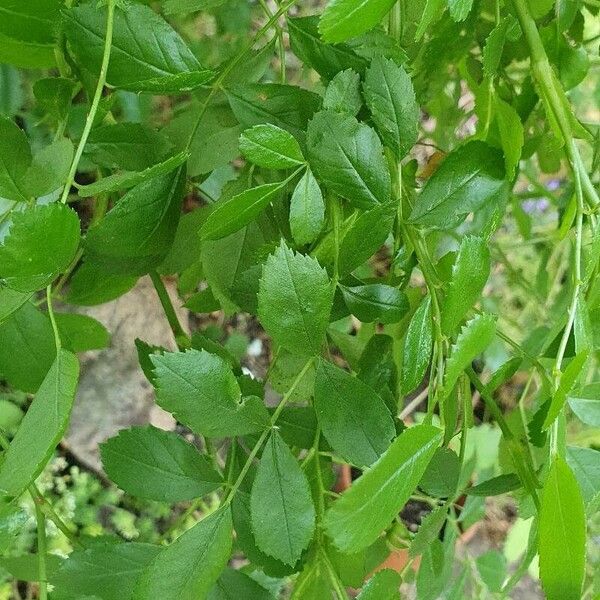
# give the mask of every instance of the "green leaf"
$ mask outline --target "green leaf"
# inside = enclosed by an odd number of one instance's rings
[[[579,484],[583,499],[589,514],[593,514],[597,509],[600,504],[600,452],[593,449],[568,446],[566,454],[566,459],[569,466],[572,470]]]
[[[22,581],[37,582],[39,578],[39,554],[24,554],[24,555],[4,557],[0,559],[0,566],[7,571],[17,580]],[[54,573],[60,566],[64,560],[53,554],[46,554],[44,559],[46,570],[48,577],[52,577]]]
[[[504,555],[496,550],[490,550],[477,557],[476,562],[477,569],[482,580],[490,591],[496,593],[500,593],[506,576],[507,566],[507,561]]]
[[[74,150],[72,142],[65,138],[58,138],[34,154],[31,164],[25,174],[23,186],[29,195],[36,197],[45,196],[62,188],[66,182],[73,158]]]
[[[420,114],[411,80],[402,66],[397,65],[394,61],[381,57],[376,57],[367,70],[363,87],[366,102],[372,114],[373,119],[385,145],[392,149],[398,158],[405,156],[417,140]]]
[[[171,172],[142,182],[125,194],[97,225],[92,226],[88,231],[85,244],[86,255],[90,261],[96,264],[108,273],[119,275],[140,275],[148,272],[160,264],[165,257],[172,244],[180,215],[182,199],[185,185],[185,170],[183,166]]]
[[[448,5],[450,14],[453,20],[457,22],[460,22],[465,20],[469,14],[472,8],[474,0],[448,0]]]
[[[390,569],[383,569],[372,576],[357,597],[357,600],[401,600],[400,591],[401,577],[399,573]]]
[[[319,24],[319,30],[324,41],[331,43],[342,42],[366,32],[378,25],[394,5],[394,0],[331,0],[323,12]]]
[[[137,92],[174,93],[189,91],[209,81],[214,73],[204,68],[174,29],[148,6],[135,3],[116,8],[110,59],[107,75],[108,85]],[[103,43],[106,26],[106,8],[97,8],[92,2],[74,7],[63,12],[65,32],[71,48],[81,66],[94,74],[99,73],[103,54]]]
[[[583,423],[595,427],[600,427],[600,383],[593,383],[568,393],[568,402],[571,409]]]
[[[55,318],[59,331],[63,346],[68,350],[75,353],[106,348],[110,343],[110,335],[107,329],[97,320],[87,315],[72,313],[56,313]]]
[[[443,334],[452,335],[479,297],[489,276],[491,260],[486,240],[480,237],[466,236],[461,242],[452,271],[451,277],[442,308],[441,320]]]
[[[366,59],[358,55],[350,46],[345,44],[333,45],[324,43],[320,36],[318,29],[319,16],[315,15],[306,17],[288,18],[287,23],[292,51],[306,65],[313,68],[320,75],[327,80],[332,80],[341,70],[352,69],[359,73],[363,73],[368,63]]]
[[[100,597],[104,600],[131,600],[136,582],[145,569],[159,554],[161,550],[160,546],[144,543],[133,542],[121,543],[96,543],[91,548],[74,550],[55,573],[50,576],[50,581],[55,588],[57,595],[66,600],[75,600],[82,597]]]
[[[35,291],[43,288],[53,281],[56,276],[67,268],[73,259],[78,248],[80,239],[80,225],[78,216],[73,210],[63,204],[52,203],[47,205],[39,205],[14,213],[8,234],[3,240],[0,246],[0,276],[11,289],[23,292]]]
[[[19,292],[6,287],[0,287],[0,325],[6,321],[11,315],[22,307],[31,297],[33,293],[27,292]]]
[[[0,493],[13,498],[20,496],[42,471],[62,437],[67,427],[76,389],[79,371],[79,366],[76,356],[65,350],[60,350],[40,387],[17,432],[10,445],[0,469]]]
[[[459,459],[456,453],[448,448],[438,448],[429,463],[419,483],[419,487],[432,497],[451,497],[455,494],[460,474],[461,467]]]
[[[522,486],[521,481],[517,475],[513,473],[509,473],[507,474],[503,474],[481,482],[476,485],[465,490],[465,494],[473,496],[479,496],[484,497],[501,495],[518,489]]]
[[[498,127],[502,149],[504,154],[506,172],[509,179],[513,179],[519,163],[524,142],[524,128],[518,113],[514,107],[494,95],[495,115]]]
[[[323,434],[334,450],[345,460],[360,467],[371,465],[386,451],[395,434],[394,421],[384,401],[364,382],[326,361],[320,361],[317,370],[314,393],[314,406]]]
[[[386,324],[395,323],[401,320],[409,310],[409,304],[405,293],[397,288],[384,284],[370,284],[358,286],[348,287],[343,285],[339,286],[348,309],[360,320],[364,322],[378,322]]]
[[[221,575],[207,596],[207,600],[231,600],[237,598],[245,600],[275,600],[274,596],[266,589],[251,577],[240,570],[236,570],[231,568],[226,568]]]
[[[338,72],[328,85],[325,92],[323,107],[325,109],[356,116],[362,107],[362,99],[360,91],[360,75],[351,68]]]
[[[419,41],[430,26],[434,25],[441,17],[446,5],[446,0],[426,0],[422,15],[415,34],[415,41]]]
[[[315,259],[292,251],[282,242],[276,251],[269,256],[265,264],[258,294],[258,312],[262,325],[275,342],[293,353],[307,356],[319,354],[324,340],[332,304],[332,288],[326,272]]]
[[[459,377],[467,366],[492,343],[496,329],[496,321],[494,316],[487,314],[477,315],[465,324],[458,335],[452,349],[446,365],[444,384],[444,395],[447,397],[451,392]]]
[[[431,315],[431,302],[428,295],[421,303],[415,312],[409,324],[404,341],[404,347],[402,367],[401,390],[403,395],[407,395],[415,390],[422,382],[430,362],[433,342],[433,325]]]
[[[486,40],[482,55],[482,59],[484,74],[488,77],[493,77],[496,73],[500,64],[507,36],[507,32],[518,27],[515,17],[509,15],[500,21],[491,31]]]
[[[138,276],[111,274],[106,272],[97,264],[90,262],[84,262],[77,269],[70,279],[69,288],[65,298],[68,303],[81,306],[92,306],[108,302],[128,292],[137,282]]]
[[[24,102],[24,96],[22,86],[22,77],[21,72],[12,66],[5,64],[0,67],[0,114],[6,117],[14,117],[19,111]]]
[[[166,174],[172,173],[186,161],[189,155],[185,152],[182,152],[173,156],[142,171],[125,171],[104,177],[90,184],[80,186],[78,192],[81,197],[85,198],[132,188],[142,183]]]
[[[31,393],[36,392],[46,375],[55,358],[56,352],[53,330],[49,318],[31,303],[26,302],[5,321],[0,326],[0,371],[9,384],[18,389]]]
[[[222,508],[206,517],[161,551],[141,576],[135,589],[133,597],[137,600],[196,600],[205,597],[227,564],[230,557],[232,542],[232,521],[229,506]]]
[[[374,465],[361,476],[332,506],[327,512],[325,518],[325,528],[335,545],[343,552],[355,552],[373,543],[384,529],[390,525],[414,490],[442,437],[441,431],[429,425],[418,425],[403,432]]]
[[[285,169],[294,168],[304,163],[304,158],[298,142],[290,133],[274,125],[268,124],[254,126],[244,131],[240,138],[240,151],[246,159],[259,166],[272,169]]]
[[[416,200],[409,221],[421,226],[443,228],[452,228],[464,220],[468,213],[476,211],[499,194],[506,184],[502,154],[481,141],[471,141],[450,153],[438,169],[428,181]]]
[[[435,508],[423,518],[416,534],[410,544],[409,551],[410,556],[413,557],[425,553],[430,545],[434,540],[438,539],[440,531],[447,519],[448,508],[445,504]]]
[[[71,100],[76,88],[76,84],[73,80],[61,77],[47,77],[49,78],[37,79],[33,85],[33,92],[36,100],[41,109],[53,117],[56,121],[61,121],[66,119],[69,111]]]
[[[560,413],[564,406],[568,394],[575,384],[583,368],[587,361],[589,354],[589,350],[583,350],[572,359],[564,370],[561,376],[559,385],[553,396],[542,427],[543,430],[548,429]]]
[[[543,489],[539,519],[539,540],[540,574],[543,589],[548,600],[580,600],[585,572],[586,540],[586,522],[582,496],[576,480],[570,468],[562,458],[557,456],[553,460]]]
[[[255,219],[278,195],[286,182],[267,183],[247,190],[230,198],[215,203],[214,208],[202,226],[200,232],[201,240],[218,240],[238,231]]]
[[[389,202],[391,195],[391,185],[390,176],[383,153],[383,148],[375,131],[363,123],[359,123],[354,117],[330,111],[323,111],[316,114],[308,126],[307,137],[308,158],[312,168],[331,191],[343,197],[357,207],[367,209]]]
[[[97,165],[110,169],[121,169],[127,171],[142,171],[160,162],[165,158],[170,146],[169,142],[158,132],[139,123],[124,122],[92,128],[85,147],[85,155]]]
[[[107,474],[121,489],[136,497],[165,502],[179,502],[200,497],[219,488],[222,480],[218,473],[214,470],[205,456],[201,455],[195,447],[173,432],[164,431],[151,426],[122,429],[117,436],[111,438],[100,446],[103,467]]]
[[[323,228],[325,219],[325,204],[320,187],[311,170],[307,169],[295,188],[291,198],[289,219],[291,232],[295,242],[299,245],[311,244],[317,237]]]
[[[258,548],[268,555],[289,565],[294,565],[308,545],[313,536],[315,525],[315,510],[307,478],[291,451],[275,430],[271,435],[264,449],[252,488],[251,499],[251,514],[253,530]]]
[[[304,132],[311,117],[321,106],[321,97],[314,93],[296,86],[277,84],[272,83],[262,84],[256,84],[234,85],[227,88],[226,92],[231,108],[241,125],[245,127],[251,127],[258,124],[270,123],[289,132],[300,140],[304,140]]]
[[[15,201],[27,201],[28,197],[23,185],[23,178],[32,160],[31,150],[26,135],[11,119],[0,117],[0,197]]]
[[[173,352],[150,356],[155,368],[157,403],[166,410],[173,413],[176,418],[195,432],[210,437],[228,437],[260,432],[268,425],[269,415],[261,400],[253,396],[243,399],[239,386],[230,367],[222,358],[204,351],[189,350],[185,352]]]

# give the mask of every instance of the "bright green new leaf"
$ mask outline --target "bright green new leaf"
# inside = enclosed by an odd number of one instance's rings
[[[14,213],[8,234],[2,241],[0,248],[0,276],[8,286],[17,291],[26,292],[36,291],[43,288],[53,281],[56,276],[67,268],[74,257],[80,243],[80,225],[78,215],[70,208],[60,203],[52,203],[47,205],[39,205]]]
[[[190,350],[185,352],[173,352],[152,355],[151,359],[155,368],[157,403],[196,433],[210,437],[228,437],[259,432],[268,425],[269,415],[261,400],[255,397],[242,398],[241,390],[229,365],[220,357],[205,351]]]
[[[393,60],[380,57],[376,57],[367,70],[363,87],[366,102],[371,112],[373,119],[385,145],[392,149],[398,158],[402,158],[410,150],[417,140],[420,114],[411,80],[403,67],[398,65]]]
[[[473,5],[474,0],[448,0],[448,6],[450,14],[454,21],[460,22],[465,20],[469,14]]]
[[[140,275],[148,272],[160,264],[171,247],[179,219],[185,182],[185,169],[180,167],[171,172],[142,182],[125,194],[103,219],[89,229],[86,237],[85,246],[86,255],[90,261],[98,265],[108,273],[119,275]]]
[[[267,258],[260,283],[258,298],[258,312],[262,325],[276,343],[293,353],[307,356],[319,354],[324,340],[332,304],[332,287],[326,272],[315,259],[292,251],[282,240],[281,246]]]
[[[136,3],[124,5],[116,9],[110,59],[106,81],[112,86],[138,92],[175,93],[191,90],[209,81],[214,73],[204,68],[174,29],[148,6]],[[92,3],[77,6],[65,11],[65,32],[71,48],[81,66],[95,75],[99,72],[103,53],[103,43],[106,26],[106,9],[97,7]]]
[[[489,276],[490,266],[490,254],[486,240],[479,237],[468,236],[462,239],[453,267],[452,273],[447,292],[441,310],[442,331],[447,335],[453,334],[468,312],[478,299]]]
[[[503,474],[481,482],[474,486],[466,489],[465,492],[467,495],[484,497],[500,495],[519,489],[522,486],[521,481],[517,475],[513,473],[506,474]]]
[[[444,384],[444,393],[446,397],[451,393],[457,380],[466,367],[493,342],[496,329],[496,321],[494,316],[487,314],[477,315],[465,324],[458,335],[452,349],[446,365]]]
[[[360,467],[371,465],[385,452],[395,434],[394,421],[384,401],[364,382],[326,361],[320,361],[317,370],[314,392],[314,407],[324,435],[334,450],[345,460]]]
[[[165,502],[179,502],[200,497],[219,488],[222,481],[205,456],[201,455],[197,449],[177,434],[161,430],[151,426],[121,430],[117,436],[111,438],[101,445],[102,464],[107,475],[123,490],[136,497]]]
[[[568,393],[568,402],[571,409],[583,423],[595,427],[600,427],[600,383],[594,383]]]
[[[333,192],[341,196],[357,207],[367,209],[389,202],[391,194],[391,183],[390,176],[383,153],[383,148],[377,135],[373,129],[351,116],[331,111],[318,112],[308,126],[307,136],[308,158],[314,172]]]
[[[294,168],[304,163],[304,158],[298,142],[289,132],[269,123],[255,126],[244,131],[240,137],[240,150],[244,157],[258,166],[273,169],[285,169]]]
[[[252,488],[251,499],[251,515],[253,531],[258,548],[268,555],[289,565],[294,565],[308,545],[313,535],[315,524],[315,511],[308,481],[297,460],[278,433],[274,431],[267,442],[263,452]]]
[[[48,372],[11,443],[0,469],[0,493],[13,498],[20,496],[42,471],[62,437],[67,427],[75,395],[79,371],[79,366],[76,356],[65,350],[60,350]]]
[[[404,340],[404,349],[402,367],[401,390],[403,395],[407,395],[416,389],[423,380],[430,362],[433,340],[433,325],[431,317],[431,303],[430,298],[426,297],[422,301],[410,321]]]
[[[12,120],[0,116],[0,198],[16,201],[26,201],[28,197],[24,187],[23,178],[31,163],[32,158],[30,146],[25,134]]]
[[[471,141],[451,152],[429,180],[416,200],[410,218],[411,222],[425,227],[452,228],[464,220],[468,213],[476,211],[499,194],[506,184],[503,158],[500,152],[480,141]]]
[[[486,40],[482,55],[482,62],[485,75],[492,78],[496,73],[499,66],[507,37],[509,31],[518,30],[518,25],[514,16],[510,15],[500,21],[491,31]]]
[[[295,188],[291,198],[289,219],[291,232],[295,242],[300,245],[305,245],[314,241],[323,228],[325,219],[325,205],[324,198],[318,183],[310,169],[307,169]]]
[[[324,97],[323,108],[337,112],[348,114],[352,116],[356,116],[360,110],[363,103],[360,91],[360,75],[352,69],[347,69],[336,74],[326,88]]]
[[[239,194],[216,203],[213,209],[201,228],[200,235],[203,240],[218,240],[238,231],[255,219],[270,203],[278,197],[279,192],[283,189],[285,182],[264,184],[247,190]]]
[[[357,597],[357,600],[400,600],[400,591],[401,577],[399,573],[390,569],[383,569],[372,576],[363,588],[361,592]]]
[[[580,600],[585,572],[586,536],[586,524],[583,500],[577,481],[567,463],[561,457],[555,456],[543,488],[539,521],[539,540],[540,574],[543,589],[548,600]]]
[[[569,446],[567,447],[566,458],[567,462],[578,482],[588,513],[593,514],[597,509],[600,504],[600,452],[594,449]]]
[[[409,310],[409,304],[405,293],[397,288],[384,284],[370,284],[351,287],[340,285],[340,289],[349,310],[360,320],[364,322],[378,322],[386,324],[399,322]]]
[[[390,525],[413,492],[442,438],[442,432],[436,428],[428,425],[417,425],[402,433],[374,465],[361,476],[327,511],[325,519],[325,528],[335,545],[343,552],[352,553],[366,547],[375,541],[386,527]]]
[[[524,128],[518,113],[513,106],[494,96],[495,114],[497,126],[499,131],[501,144],[504,155],[506,172],[509,179],[513,178],[520,159],[524,141]]]
[[[108,542],[99,542],[88,548],[74,550],[55,573],[50,575],[50,581],[55,588],[57,595],[66,600],[76,600],[83,596],[100,597],[104,600],[132,600],[136,582],[147,567],[160,553],[161,547],[156,545],[136,542],[118,543]]]
[[[331,43],[341,42],[357,36],[375,27],[386,15],[394,4],[394,0],[331,0],[323,12],[319,24],[319,29],[324,41]]]
[[[88,315],[73,313],[56,313],[55,317],[63,347],[72,352],[76,353],[106,348],[110,343],[110,334],[103,324]]]
[[[137,600],[196,600],[205,597],[227,564],[230,556],[232,544],[232,523],[230,509],[227,505],[206,517],[184,533],[167,547],[163,548],[142,574],[135,589],[133,597]]]

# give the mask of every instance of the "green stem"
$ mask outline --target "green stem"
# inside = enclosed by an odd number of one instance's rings
[[[58,353],[62,347],[60,335],[57,324],[54,312],[52,301],[52,286],[48,285],[46,288],[46,295],[47,309],[54,335],[56,351]]]
[[[178,318],[169,295],[160,275],[155,271],[151,271],[149,274],[160,301],[162,307],[170,327],[176,340],[177,346],[181,349],[189,348],[192,345],[189,337],[183,328]]]
[[[297,387],[308,371],[314,362],[314,358],[310,358],[299,373],[273,413],[270,420],[269,426],[261,434],[258,440],[252,449],[239,475],[224,500],[223,505],[229,504],[232,500],[245,478],[252,463],[266,439],[275,425],[282,411]]]
[[[86,143],[93,124],[105,84],[111,49],[113,32],[114,12],[114,4],[115,0],[108,0],[107,6],[108,8],[107,13],[106,30],[103,55],[98,81],[89,111],[87,115],[82,135],[76,150],[67,178],[60,201],[66,204],[70,190],[74,181],[78,166],[80,160]]]

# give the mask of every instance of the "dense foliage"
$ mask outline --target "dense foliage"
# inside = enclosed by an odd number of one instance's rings
[[[333,0],[320,10],[289,0],[167,0],[163,2],[0,0],[0,311],[1,441],[0,566],[42,599],[162,600],[243,599],[345,600],[356,593],[361,600],[400,599],[400,585],[415,586],[418,599],[510,596],[525,574],[538,575],[549,600],[576,600],[600,595],[598,543],[586,530],[596,531],[600,489],[600,327],[598,184],[600,161],[597,78],[599,29],[598,0]],[[156,403],[180,423],[176,432],[142,425],[123,430],[100,446],[103,468],[110,479],[131,498],[169,505],[162,535],[133,541],[83,530],[60,514],[38,484],[68,427],[79,379],[78,353],[107,346],[110,337],[103,325],[75,309],[105,303],[125,294],[141,276],[151,276],[178,350],[136,340],[140,365],[155,390]],[[181,303],[198,315],[216,312],[256,319],[269,352],[267,371],[252,378],[232,349],[200,327],[190,335],[180,322],[163,278],[175,278]],[[512,554],[495,550],[473,557],[461,542],[466,530],[485,516],[486,501],[517,507]],[[34,508],[38,534],[30,549],[14,544],[30,508]],[[416,501],[426,515],[409,528],[402,509]],[[405,568],[376,570],[388,557],[404,551]],[[50,551],[48,532],[65,538],[60,554]],[[349,464],[354,481],[344,489],[336,480]]]

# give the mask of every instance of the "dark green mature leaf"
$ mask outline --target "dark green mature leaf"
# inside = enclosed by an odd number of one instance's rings
[[[315,510],[307,479],[296,459],[278,433],[273,431],[263,451],[252,489],[251,500],[251,514],[253,530],[258,548],[267,554],[289,565],[294,565],[308,545],[313,535],[315,524]]]
[[[568,394],[568,402],[571,409],[583,423],[596,427],[600,427],[600,383],[594,383],[573,391]]]
[[[6,321],[9,317],[23,306],[31,297],[33,293],[27,292],[19,292],[6,287],[0,287],[0,325]]]
[[[332,506],[326,513],[325,522],[326,531],[338,548],[343,552],[356,552],[374,542],[380,534],[394,519],[413,491],[426,468],[436,448],[442,440],[442,432],[436,428],[428,425],[418,425],[403,432],[374,465],[361,476]]]
[[[27,201],[28,195],[24,188],[23,177],[32,160],[31,151],[26,135],[12,120],[0,116],[0,197],[15,201]]]
[[[8,286],[18,291],[27,292],[38,290],[48,285],[57,275],[68,267],[76,253],[80,239],[80,227],[78,215],[66,205],[56,203],[45,205],[37,205],[22,212],[14,213],[8,234],[0,246],[0,277],[4,279]]]
[[[245,600],[275,600],[275,597],[250,576],[241,571],[230,568],[226,568],[221,575],[207,596],[207,600],[232,600],[237,598]]]
[[[430,362],[433,340],[433,325],[431,317],[431,304],[430,297],[425,297],[412,317],[407,330],[404,342],[404,350],[402,366],[402,377],[401,390],[403,395],[407,395],[416,389],[423,380]]]
[[[452,271],[450,282],[442,307],[442,331],[447,335],[453,334],[455,330],[479,297],[488,278],[490,269],[490,254],[486,240],[479,237],[466,236],[461,242]]]
[[[118,435],[101,444],[101,456],[104,469],[109,477],[123,490],[136,497],[165,502],[178,502],[199,497],[218,489],[222,482],[221,478],[208,461],[195,447],[173,432],[164,431],[151,426],[121,430]]]
[[[569,466],[572,470],[578,482],[588,513],[593,515],[600,503],[600,452],[593,449],[568,446],[566,454],[566,459]]]
[[[496,123],[498,127],[501,145],[504,155],[506,172],[509,179],[513,179],[520,159],[522,150],[524,143],[524,128],[518,113],[516,109],[510,104],[497,97],[494,97],[494,103]]]
[[[386,15],[394,4],[394,0],[331,0],[323,12],[319,24],[319,31],[325,41],[330,43],[341,42],[357,36],[375,27]]]
[[[448,448],[438,448],[429,463],[419,483],[419,487],[425,491],[428,495],[435,497],[452,497],[456,491],[457,486],[460,474],[461,466],[458,456],[454,451]]]
[[[103,324],[90,316],[73,313],[56,313],[55,318],[59,331],[63,347],[72,352],[76,353],[106,348],[110,342],[110,334]]]
[[[65,600],[76,600],[83,596],[100,597],[104,600],[131,600],[136,582],[142,573],[161,551],[161,546],[137,542],[117,543],[97,543],[91,548],[74,550],[56,572],[50,576],[50,581],[55,588],[56,594]]]
[[[326,361],[320,361],[317,371],[314,393],[314,407],[324,435],[332,447],[344,460],[361,467],[371,465],[385,452],[395,434],[394,421],[384,401],[364,382]]]
[[[97,225],[91,227],[87,234],[85,248],[88,259],[109,273],[119,275],[140,275],[148,272],[160,264],[168,252],[173,241],[179,218],[185,181],[185,170],[183,166],[171,172],[142,182],[125,194]]]
[[[363,123],[359,123],[354,117],[330,111],[323,111],[316,114],[308,126],[307,136],[308,158],[312,168],[323,182],[335,193],[345,198],[355,206],[368,209],[389,202],[391,195],[391,182],[381,143],[375,131]]]
[[[23,186],[30,197],[41,197],[55,192],[63,187],[67,179],[69,170],[73,159],[74,151],[73,143],[65,138],[58,138],[34,154],[32,162],[24,175]]]
[[[425,186],[416,201],[410,216],[410,221],[420,226],[443,228],[451,228],[462,222],[468,213],[476,211],[499,194],[506,184],[503,159],[501,153],[480,141],[471,141],[451,152]]]
[[[80,265],[71,278],[69,288],[66,297],[67,303],[82,306],[91,306],[101,304],[112,300],[128,292],[137,282],[138,276],[113,274],[107,273],[99,265],[92,262],[85,262]]]
[[[72,96],[76,88],[76,84],[73,80],[61,77],[48,77],[34,81],[33,90],[34,95],[39,106],[56,120],[65,120],[68,114]]]
[[[20,496],[42,471],[62,437],[67,426],[75,394],[79,371],[79,366],[76,356],[65,350],[60,350],[40,387],[15,436],[0,468],[0,493],[13,498]]]
[[[191,350],[184,352],[173,352],[150,356],[155,368],[157,403],[196,433],[210,437],[227,437],[259,432],[268,425],[269,415],[260,399],[253,397],[242,399],[241,390],[229,365],[222,358],[204,351]]]
[[[26,302],[8,318],[5,322],[0,325],[0,371],[9,384],[18,389],[32,393],[36,392],[46,375],[55,358],[56,352],[53,330],[49,318],[31,303]]]
[[[352,116],[356,116],[362,107],[362,99],[360,91],[360,75],[351,68],[338,72],[328,85],[325,92],[323,108],[337,112],[346,113]]]
[[[308,244],[314,241],[324,226],[325,216],[325,205],[322,193],[318,183],[310,169],[307,169],[295,188],[291,198],[289,219],[291,232],[295,242],[300,245]]]
[[[384,284],[370,284],[351,287],[340,285],[340,289],[349,310],[360,320],[364,322],[371,322],[375,321],[387,324],[400,321],[409,310],[409,304],[405,293],[397,288]]]
[[[318,29],[319,16],[315,15],[306,17],[288,18],[287,22],[290,39],[290,44],[293,51],[305,64],[311,67],[327,80],[332,80],[341,70],[352,69],[359,73],[363,73],[368,63],[366,59],[360,56],[349,46],[344,44],[334,45],[324,43],[321,38]]]
[[[384,144],[393,150],[397,157],[401,158],[410,150],[417,140],[420,111],[415,99],[415,95],[411,80],[403,67],[398,65],[392,60],[381,57],[376,57],[367,70],[363,87],[365,98],[376,126],[382,137]]]
[[[269,123],[288,131],[299,139],[303,139],[305,129],[311,117],[321,107],[321,98],[317,94],[295,86],[270,83],[262,84],[231,85],[226,91],[231,108],[239,122],[245,127],[251,127],[258,124]]]
[[[280,182],[264,184],[247,190],[230,198],[226,199],[215,204],[214,208],[202,226],[200,232],[202,240],[218,240],[238,231],[255,219],[278,195],[284,186],[285,182]]]
[[[230,508],[226,506],[206,517],[161,551],[142,574],[134,591],[134,599],[139,600],[197,600],[205,597],[225,567],[230,556],[232,544],[232,522]]]
[[[114,28],[107,78],[108,85],[138,92],[175,93],[191,90],[207,82],[213,75],[212,71],[203,68],[178,34],[163,19],[147,6],[135,3],[117,9],[115,13]],[[65,22],[65,32],[71,48],[81,66],[95,74],[99,72],[102,59],[106,21],[106,8],[99,9],[92,3],[74,7],[64,12]]]
[[[451,392],[458,378],[467,366],[492,343],[496,329],[496,321],[494,316],[487,314],[477,315],[465,324],[458,335],[455,342],[452,347],[451,353],[447,361],[444,382],[444,393],[447,397]]]
[[[333,291],[326,272],[315,259],[292,251],[283,242],[266,261],[260,283],[258,312],[262,325],[276,343],[293,353],[307,356],[319,354],[324,340],[332,304]]]
[[[24,554],[17,556],[11,556],[0,558],[0,566],[4,569],[17,580],[22,581],[38,581],[39,577],[39,568],[40,558],[39,554]],[[52,577],[54,573],[60,566],[63,561],[63,559],[53,554],[46,554],[44,560],[48,577]]]
[[[127,171],[142,171],[160,162],[165,158],[170,145],[163,135],[154,130],[139,123],[122,122],[93,128],[90,133],[85,148],[85,153],[96,165],[111,169],[121,169]]]
[[[271,124],[261,124],[244,131],[240,138],[240,150],[244,157],[259,166],[272,169],[286,169],[298,167],[305,162],[298,142],[289,132]]]
[[[399,573],[390,569],[383,569],[372,576],[363,588],[361,592],[357,597],[357,600],[400,600],[400,591],[401,577]]]
[[[447,518],[448,508],[445,504],[436,507],[422,519],[418,530],[410,545],[409,552],[410,556],[413,557],[425,553],[432,542],[439,537],[439,533]]]
[[[562,458],[557,456],[553,460],[543,489],[539,519],[539,540],[540,576],[543,588],[548,600],[580,600],[585,572],[586,538],[586,524],[583,500],[577,481],[568,465]]]
[[[517,475],[513,473],[508,473],[483,481],[472,487],[466,489],[465,492],[468,495],[486,497],[504,494],[518,489],[522,486],[521,481]]]

